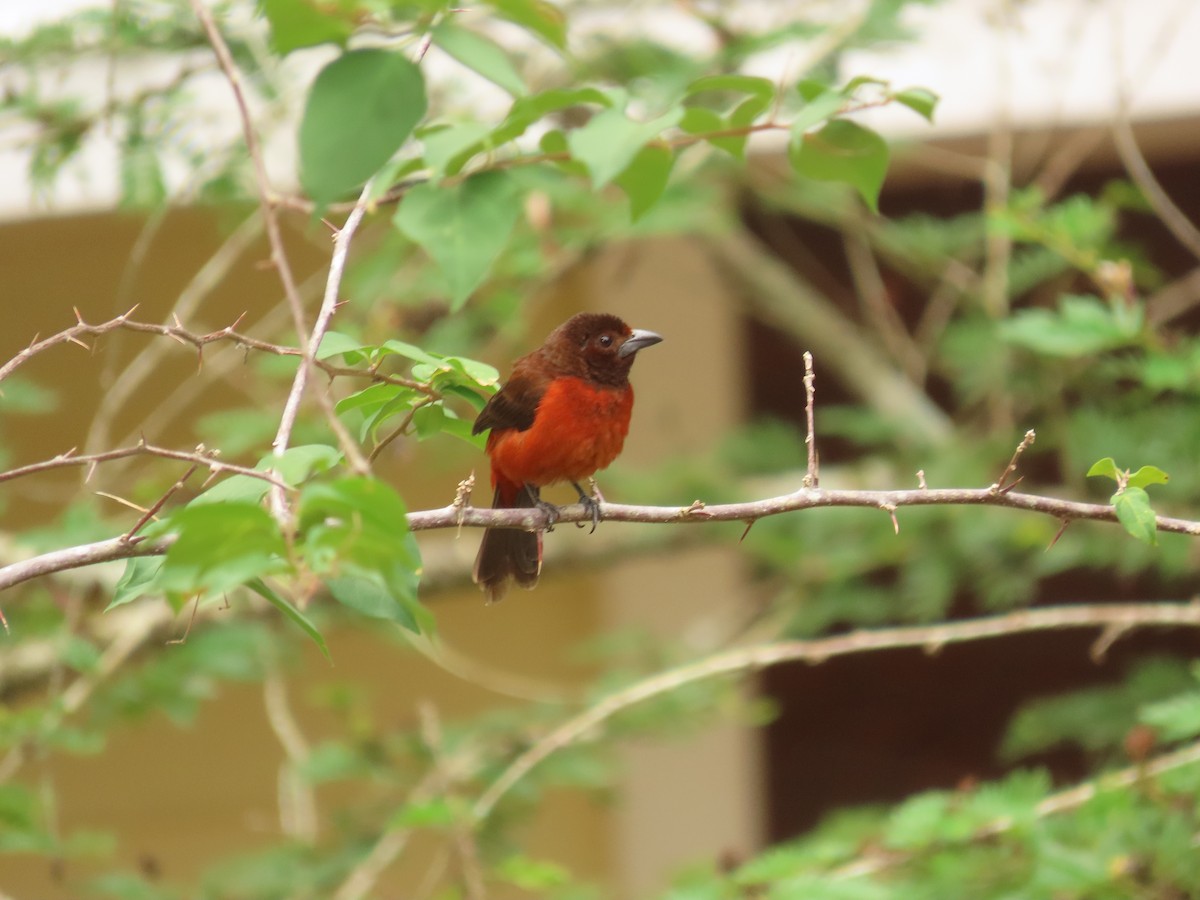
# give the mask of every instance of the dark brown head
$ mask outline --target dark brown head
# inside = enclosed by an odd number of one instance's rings
[[[549,335],[539,353],[561,374],[578,376],[603,384],[620,387],[628,381],[628,375],[638,350],[660,342],[663,337],[653,332],[631,328],[615,315],[598,313],[582,313],[574,316]]]

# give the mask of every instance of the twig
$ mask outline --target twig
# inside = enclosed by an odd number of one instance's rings
[[[315,794],[299,770],[309,755],[309,747],[290,707],[286,682],[274,663],[269,669],[263,685],[263,698],[268,722],[286,755],[280,766],[278,786],[281,830],[290,838],[310,843],[316,840],[318,833],[318,818]]]
[[[733,649],[650,677],[611,694],[564,722],[516,757],[477,800],[471,811],[477,822],[486,819],[506,793],[547,757],[593,734],[599,726],[625,709],[686,685],[725,675],[758,670],[785,662],[804,661],[819,663],[838,656],[905,647],[926,648],[1022,633],[1073,628],[1175,626],[1200,627],[1200,604],[1158,604],[1084,605],[1030,610],[946,624],[863,631],[821,639],[773,642]]]
[[[209,468],[214,473],[238,474],[263,480],[282,489],[289,489],[286,484],[270,473],[238,465],[223,462],[215,458],[214,451],[205,450],[202,445],[195,451],[183,451],[142,443],[135,446],[116,449],[96,454],[75,455],[72,450],[53,458],[0,473],[0,483],[29,475],[60,468],[84,465],[93,467],[99,463],[135,456],[147,455],[189,462]]]
[[[1030,428],[1025,434],[1022,440],[1016,448],[1007,466],[996,483],[990,489],[997,492],[1004,492],[1016,484],[1006,486],[1007,478],[1016,471],[1021,455],[1036,441],[1036,432]]]
[[[805,488],[817,488],[819,484],[819,456],[815,441],[815,375],[813,363],[813,357],[810,351],[805,351],[803,355],[805,374],[803,378],[806,400],[805,408],[806,422],[806,431],[805,442],[807,450],[807,469],[805,477],[802,483]]]
[[[334,237],[334,250],[331,257],[325,292],[317,318],[310,335],[306,339],[301,333],[303,361],[294,378],[272,447],[276,459],[281,458],[287,450],[298,413],[299,407],[317,351],[337,308],[341,282],[352,238],[361,223],[370,199],[373,183],[369,180],[363,188],[358,200],[341,228]],[[368,471],[369,467],[358,448],[345,430],[333,422],[337,417],[329,407],[328,415],[335,434],[347,455],[361,471]],[[290,518],[284,493],[274,489],[271,493],[271,504],[277,519],[283,524]]]

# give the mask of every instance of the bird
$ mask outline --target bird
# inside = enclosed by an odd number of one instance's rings
[[[591,514],[594,532],[600,513],[598,502],[584,492],[579,483],[610,465],[621,451],[629,428],[634,397],[628,374],[638,352],[663,340],[656,332],[631,328],[616,315],[587,312],[575,315],[551,332],[539,348],[517,360],[507,381],[490,397],[472,425],[473,435],[489,430],[485,451],[490,459],[493,508],[535,507],[546,512],[551,528],[559,516],[559,508],[540,499],[540,488],[557,483],[570,482]],[[529,590],[537,584],[542,565],[542,533],[510,528],[485,528],[472,575],[491,603],[501,600],[512,581]]]

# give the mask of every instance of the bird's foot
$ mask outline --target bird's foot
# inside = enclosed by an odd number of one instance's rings
[[[534,485],[526,484],[525,491],[529,501],[529,505],[543,513],[547,519],[546,531],[550,532],[561,516],[561,508],[540,498],[540,489]]]
[[[579,501],[583,506],[590,516],[592,524],[589,534],[594,533],[601,517],[600,503],[598,499],[586,493],[577,482],[572,481],[571,483],[578,493]],[[584,522],[576,523],[578,527],[584,527]]]
[[[534,501],[534,506],[547,516],[547,525],[545,530],[548,532],[553,531],[554,526],[558,521],[561,515],[561,508],[556,505],[538,498]]]

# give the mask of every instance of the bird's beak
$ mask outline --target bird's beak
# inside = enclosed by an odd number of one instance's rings
[[[631,356],[641,349],[661,342],[663,338],[658,334],[647,330],[634,329],[631,334],[620,347],[617,353],[618,358],[625,358]]]

